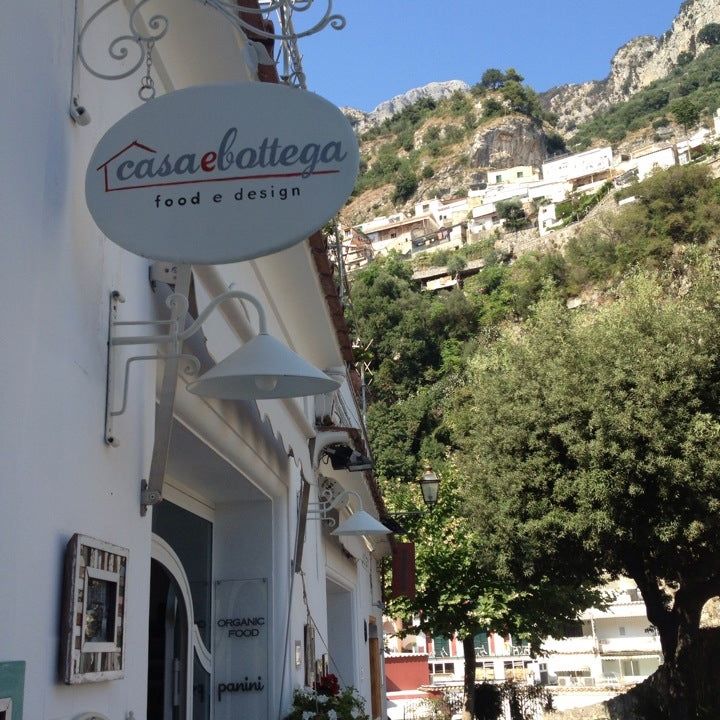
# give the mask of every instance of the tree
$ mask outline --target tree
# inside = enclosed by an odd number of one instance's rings
[[[504,110],[503,104],[494,98],[488,98],[483,104],[483,117],[488,118],[495,117],[503,114]]]
[[[542,577],[538,575],[519,581],[498,570],[497,558],[491,545],[485,542],[485,528],[473,518],[464,517],[462,511],[462,494],[453,467],[436,456],[432,467],[442,466],[442,483],[438,506],[430,513],[405,521],[416,547],[417,589],[415,598],[393,598],[388,604],[388,611],[393,617],[407,618],[406,628],[435,637],[457,635],[462,640],[465,663],[464,674],[465,720],[470,720],[474,716],[476,652],[475,639],[478,634],[491,630],[533,640],[534,647],[538,649],[538,639],[549,634],[560,634],[562,626],[596,598],[595,594],[572,576],[558,575]],[[383,490],[399,509],[416,508],[421,501],[417,491],[393,484]]]
[[[567,152],[567,148],[565,140],[558,132],[552,131],[547,133],[545,139],[546,151],[549,156],[561,153]]]
[[[649,619],[658,629],[671,683],[670,716],[673,720],[696,719],[693,668],[697,660],[700,612],[706,600],[720,593],[720,487],[716,480],[720,465],[720,312],[716,302],[719,274],[704,267],[694,273],[685,296],[664,291],[656,279],[642,275],[627,282],[617,302],[591,315],[573,315],[555,298],[544,300],[522,334],[509,335],[475,359],[469,394],[461,400],[456,438],[461,449],[457,456],[466,485],[467,512],[483,527],[503,567],[521,582],[543,569],[566,574],[572,569],[586,580],[623,574],[634,578],[643,595]]]
[[[670,111],[678,123],[682,125],[686,132],[698,123],[700,116],[700,110],[694,101],[689,98],[679,98],[672,102],[670,106]]]
[[[505,74],[505,82],[513,81],[518,83],[522,83],[524,81],[524,77],[518,73],[518,71],[514,68],[509,68]]]
[[[491,90],[496,90],[503,86],[505,81],[505,76],[503,72],[496,68],[488,68],[483,74],[480,83],[484,88]]]
[[[517,112],[538,120],[542,118],[543,110],[539,98],[533,89],[528,86],[525,86],[515,81],[507,81],[502,88],[502,95],[512,111]]]
[[[395,190],[393,194],[393,202],[400,203],[407,201],[414,194],[418,187],[419,182],[417,176],[410,166],[403,166],[400,170],[395,185]]]
[[[467,261],[463,255],[455,253],[448,261],[447,266],[448,274],[459,283],[459,279],[460,274],[467,266]]]
[[[505,226],[508,230],[517,231],[523,228],[527,225],[527,218],[521,201],[517,199],[510,199],[497,202],[496,207],[499,217],[505,221]]]
[[[695,57],[693,52],[689,51],[682,51],[677,57],[676,62],[678,66],[683,66],[689,64]]]
[[[709,23],[700,30],[697,35],[697,41],[710,45],[715,45],[720,44],[720,24],[716,23]]]
[[[348,314],[354,333],[364,348],[370,343],[370,361],[374,372],[372,389],[376,400],[393,403],[416,393],[420,387],[434,383],[442,373],[444,344],[451,340],[463,342],[472,337],[478,327],[475,309],[460,291],[436,295],[421,292],[419,287],[412,282],[412,267],[399,256],[391,255],[375,261],[354,276],[351,292]]]

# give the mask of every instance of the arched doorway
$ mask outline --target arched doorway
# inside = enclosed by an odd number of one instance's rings
[[[156,720],[187,720],[187,701],[189,626],[188,610],[180,585],[168,568],[158,560],[152,558],[151,565],[148,654],[148,684],[147,717]]]
[[[147,717],[151,720],[210,720],[212,656],[206,646],[197,627],[190,580],[180,559],[168,542],[153,533],[152,542],[148,650],[148,706]]]

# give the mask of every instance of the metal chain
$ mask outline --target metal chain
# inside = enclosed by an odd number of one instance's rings
[[[141,78],[141,82],[138,95],[142,101],[146,102],[154,98],[156,93],[154,81],[151,75],[152,63],[152,52],[155,44],[153,40],[148,40],[146,44],[146,53],[145,62],[146,68],[145,75]]]

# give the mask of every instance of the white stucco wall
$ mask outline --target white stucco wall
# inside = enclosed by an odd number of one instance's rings
[[[544,180],[570,180],[605,171],[612,167],[613,155],[611,147],[603,147],[571,155],[542,164],[542,176]]]
[[[150,572],[151,514],[141,518],[139,510],[140,479],[147,476],[153,441],[156,368],[153,363],[133,368],[128,411],[115,422],[120,446],[111,448],[103,443],[109,293],[118,288],[128,300],[121,308],[123,319],[154,318],[158,307],[148,282],[149,261],[125,252],[103,237],[89,216],[83,194],[85,167],[96,142],[114,122],[138,105],[138,75],[118,82],[100,81],[79,68],[76,88],[92,119],[87,127],[76,126],[69,117],[75,3],[30,0],[0,6],[0,90],[6,99],[0,146],[0,219],[2,328],[0,441],[0,661],[26,660],[25,720],[68,720],[87,710],[103,713],[113,720],[123,720],[131,710],[137,720],[144,720],[147,691],[147,612]],[[300,463],[313,476],[306,443],[313,430],[312,399],[259,405],[296,458],[279,457],[276,445],[243,430],[243,421],[219,401],[201,401],[185,392],[180,382],[175,414],[268,499],[251,505],[233,498],[219,499],[200,486],[190,490],[214,514],[216,573],[271,573],[273,586],[273,688],[279,692],[288,602],[292,601],[290,640],[301,639],[305,616],[298,581],[291,600],[288,595]],[[58,661],[63,555],[66,543],[76,531],[129,548],[125,679],[70,687],[59,682]],[[343,364],[309,249],[303,243],[277,256],[225,269],[219,279],[256,292],[267,309],[270,331],[321,368]],[[156,0],[152,10],[170,15],[173,28],[155,50],[158,93],[202,82],[252,79],[252,70],[245,65],[244,40],[201,4]],[[326,632],[325,547],[316,522],[306,550],[309,598],[320,627]],[[362,638],[362,623],[379,599],[377,587],[370,589],[370,576],[378,573],[373,559],[358,553],[369,565],[357,570],[355,635]],[[88,56],[104,58],[109,40],[127,31],[127,8],[120,2],[88,41]],[[212,350],[221,356],[237,346],[241,331],[218,316],[208,327]],[[294,670],[288,657],[282,704],[287,707],[293,686],[300,686],[302,670]],[[358,647],[358,684],[369,690],[367,653]],[[200,304],[212,293],[195,274]],[[92,4],[79,2],[85,20]]]

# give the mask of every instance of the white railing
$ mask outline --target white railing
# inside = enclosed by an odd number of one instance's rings
[[[621,637],[605,639],[599,641],[601,654],[605,654],[635,652],[661,652],[661,646],[659,637],[649,636],[635,636],[633,637]]]
[[[572,637],[560,639],[549,639],[544,642],[542,647],[544,651],[550,654],[580,654],[585,653],[592,654],[597,650],[595,640],[592,636],[584,636],[582,637]]]

